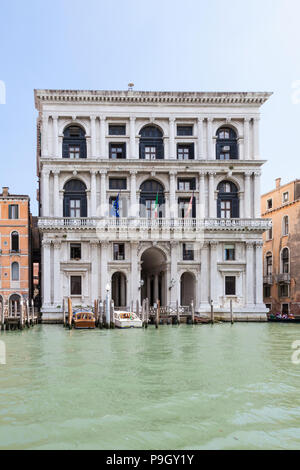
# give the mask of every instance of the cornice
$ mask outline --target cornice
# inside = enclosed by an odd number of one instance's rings
[[[108,103],[157,104],[176,105],[180,104],[195,105],[203,104],[208,105],[218,105],[222,104],[237,105],[243,104],[259,106],[265,103],[272,94],[269,92],[203,92],[147,91],[129,91],[107,90],[64,90],[36,89],[34,91],[36,107],[39,111],[42,103],[99,103],[104,104]]]

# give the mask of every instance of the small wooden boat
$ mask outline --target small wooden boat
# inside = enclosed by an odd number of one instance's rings
[[[96,319],[94,315],[91,311],[79,310],[81,311],[75,311],[73,314],[73,318],[74,328],[77,329],[94,329],[96,325]]]
[[[300,317],[298,316],[295,317],[294,315],[290,314],[269,314],[268,317],[268,321],[273,322],[295,322],[299,323],[300,321]]]
[[[120,311],[116,311],[114,312],[115,318],[115,326],[118,328],[142,328],[142,321],[134,312]]]

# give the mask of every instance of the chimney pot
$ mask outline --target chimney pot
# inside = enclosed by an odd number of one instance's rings
[[[9,187],[3,187],[2,190],[2,194],[5,198],[6,197],[9,195],[8,189],[9,191]]]
[[[278,178],[274,181],[276,181],[276,189],[279,189],[281,185],[281,178]]]

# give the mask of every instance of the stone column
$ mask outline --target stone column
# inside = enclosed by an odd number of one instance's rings
[[[176,153],[175,138],[175,118],[171,117],[170,119],[169,117],[169,159],[175,160],[177,157]]]
[[[147,297],[149,300],[150,303],[151,299],[151,278],[149,274],[147,277],[146,283],[147,281]]]
[[[102,115],[100,117],[100,158],[103,159],[107,158],[106,139],[106,117]]]
[[[133,301],[135,306],[136,302],[136,301],[140,299],[139,290],[140,273],[139,271],[138,256],[137,251],[138,247],[138,243],[136,242],[131,242],[130,246],[131,254],[131,298],[126,302],[130,305],[130,301]]]
[[[250,127],[250,119],[247,117],[245,117],[244,122],[244,158],[245,160],[249,160],[250,158],[250,131],[249,133]]]
[[[176,218],[178,217],[178,213],[176,199],[176,173],[175,171],[171,171],[169,172],[170,178],[170,183],[169,181],[170,187],[169,195],[170,197],[170,217],[172,218]]]
[[[204,219],[205,217],[205,176],[206,172],[204,171],[200,171],[199,174],[199,192],[198,209],[198,213],[197,218]]]
[[[43,217],[49,217],[49,179],[50,171],[48,170],[44,170],[43,168],[42,173],[42,211]]]
[[[209,218],[215,218],[216,216],[215,191],[215,178],[216,172],[210,171],[209,173],[208,171],[209,179]]]
[[[205,159],[204,148],[203,144],[204,140],[203,123],[203,119],[202,117],[200,118],[199,116],[198,121],[198,160]]]
[[[247,218],[251,218],[251,195],[250,182],[251,184],[250,178],[252,174],[252,172],[250,171],[246,171],[245,174],[245,183],[244,202],[244,217]]]
[[[138,212],[137,196],[136,179],[137,172],[136,170],[132,170],[131,172],[130,170],[130,210],[129,212],[130,216],[134,217],[138,217],[139,210]]]
[[[214,159],[213,148],[214,148],[213,143],[212,126],[213,118],[207,118],[207,146],[208,156],[208,160],[212,160]]]
[[[98,299],[99,295],[98,290],[98,285],[99,279],[98,281],[100,266],[99,267],[98,257],[98,253],[99,243],[95,241],[90,241],[91,261],[91,299],[90,299],[92,304],[94,304],[94,300]]]
[[[51,242],[48,240],[42,240],[42,277],[42,289],[43,305],[43,309],[46,306],[50,306],[51,302],[51,251],[50,253],[51,247]]]
[[[58,119],[57,115],[52,117],[53,121],[53,156],[54,158],[58,158],[59,157],[58,153]]]
[[[135,125],[136,119],[134,116],[130,116],[130,159],[134,159],[138,158],[138,155],[136,155],[135,148],[135,134],[136,136]]]
[[[259,160],[260,158],[259,139],[260,141],[259,132],[259,125],[260,119],[259,117],[255,117],[253,121],[253,146],[254,154],[253,158]]]
[[[46,157],[49,155],[48,150],[48,128],[49,116],[46,114],[44,114],[42,118],[41,140],[41,151],[42,157]]]
[[[155,273],[154,278],[154,301],[156,304],[158,297],[159,290],[158,287],[159,282],[158,278],[158,275],[159,274]]]
[[[96,157],[96,117],[94,116],[90,116],[91,128],[91,157],[95,159]]]
[[[57,307],[58,305],[62,305],[61,283],[60,280],[60,258],[61,242],[56,240],[54,243],[54,257],[53,276],[54,282],[53,280],[54,298],[54,306]]]
[[[91,217],[96,217],[97,213],[97,199],[96,178],[97,171],[95,170],[91,170],[91,213]]]
[[[260,212],[261,196],[260,183],[261,171],[255,171],[254,174],[254,218],[260,218]]]
[[[106,300],[106,286],[108,282],[109,282],[111,286],[111,279],[109,278],[108,271],[108,251],[111,245],[107,242],[101,242],[101,264],[98,266],[101,266],[100,281],[101,279],[101,296],[102,300]]]
[[[106,170],[102,170],[100,171],[101,177],[101,191],[100,214],[102,217],[106,216],[107,209],[106,194],[106,178],[107,172]]]
[[[209,308],[209,297],[210,299],[209,290],[209,265],[208,261],[209,249],[209,242],[204,242],[204,243],[201,250],[201,274],[200,297],[200,303],[201,303],[200,307],[203,308]]]
[[[217,288],[218,286],[218,281],[217,260],[217,254],[218,242],[216,241],[211,241],[210,244],[210,297],[214,302],[215,305],[219,303],[218,298]]]
[[[60,174],[59,170],[55,170],[53,171],[54,177],[53,197],[54,218],[55,217],[59,217],[63,215],[59,213],[59,174]]]
[[[263,247],[263,241],[258,241],[260,242],[256,242],[255,246],[256,264],[255,280],[256,298],[256,304],[260,305],[263,304],[263,257],[262,253]]]
[[[173,308],[176,304],[177,299],[180,305],[180,280],[178,277],[178,268],[177,263],[181,258],[179,252],[180,243],[176,241],[171,241],[171,248],[170,261],[171,265],[170,274],[170,281],[171,283],[172,278],[175,282],[174,286],[171,288],[170,293],[170,302]],[[169,286],[167,286],[167,289],[169,289]]]
[[[250,242],[246,242],[246,247],[245,245],[246,253],[246,294],[247,304],[251,306],[253,305],[254,301],[254,264],[253,249],[254,247],[253,242],[249,241]]]

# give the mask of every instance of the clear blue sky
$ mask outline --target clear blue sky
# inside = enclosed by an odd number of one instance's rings
[[[261,156],[269,161],[263,168],[262,192],[272,189],[276,177],[281,176],[284,183],[300,176],[298,141],[300,122],[300,93],[296,93],[291,84],[299,80],[296,90],[300,90],[300,4],[299,0],[130,0],[53,0],[49,2],[42,0],[11,0],[0,3],[0,80],[4,81],[7,89],[6,104],[0,105],[1,171],[0,186],[9,185],[11,192],[30,194],[33,214],[37,214],[36,193],[36,115],[33,96],[33,88],[84,89],[126,89],[129,81],[134,81],[136,90],[239,91],[273,91],[274,95],[262,109],[261,136]]]

